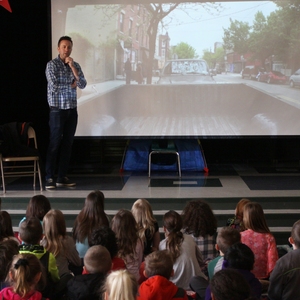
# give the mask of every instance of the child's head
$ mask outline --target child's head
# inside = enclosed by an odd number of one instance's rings
[[[76,218],[73,230],[73,236],[76,241],[84,242],[84,241],[88,236],[88,240],[89,239],[93,230],[101,225],[109,225],[109,222],[104,210],[104,195],[100,190],[91,191],[87,196],[85,200],[84,206]]]
[[[93,216],[95,212],[101,212],[101,214],[104,210],[104,202],[105,198],[103,193],[101,191],[97,190],[90,192],[87,196],[85,200],[84,210],[85,210],[87,214],[92,214]]]
[[[106,274],[111,270],[112,264],[110,254],[107,249],[103,246],[99,245],[95,245],[95,246],[90,247],[87,251],[84,257],[84,266],[86,271],[91,274],[99,273]]]
[[[263,233],[270,233],[270,231],[267,225],[265,217],[262,206],[259,203],[255,202],[248,202],[244,207],[243,214],[244,212],[243,220],[243,224],[246,229],[250,229],[256,232]]]
[[[41,279],[44,281],[42,274],[42,266],[39,260],[35,255],[31,254],[19,254],[14,257],[12,262],[8,276],[8,281],[10,282],[14,292],[18,294],[23,297],[29,292],[34,289]]]
[[[242,199],[237,203],[235,211],[235,215],[237,219],[242,220],[243,220],[243,211],[244,207],[247,203],[252,202],[248,199],[244,198]]]
[[[112,220],[112,222],[111,226],[113,231],[115,232],[117,239],[120,239],[124,234],[127,235],[132,233],[135,237],[137,234],[137,224],[135,219],[131,211],[124,209],[120,209],[117,213]]]
[[[89,246],[100,245],[104,246],[109,252],[112,258],[116,256],[118,252],[118,248],[116,236],[113,230],[107,226],[101,226],[100,228],[93,230],[91,237],[89,241]]]
[[[299,249],[300,247],[300,219],[293,224],[293,226],[291,232],[291,238],[290,236],[289,241],[292,245],[294,249]]]
[[[26,244],[30,244],[35,245],[39,244],[43,234],[43,232],[41,223],[39,219],[35,217],[31,217],[31,218],[26,219],[20,224],[19,231],[19,238]]]
[[[153,215],[152,208],[149,202],[145,199],[138,199],[133,205],[131,211],[137,223],[137,226],[139,231],[139,235],[142,240],[145,240],[145,231],[148,230],[150,231],[150,234],[152,237],[155,232],[155,225],[156,221]]]
[[[183,225],[182,218],[176,211],[172,210],[171,210],[166,213],[165,214],[163,218],[163,224],[164,228],[168,231],[169,234],[172,233],[180,232],[182,228]]]
[[[219,271],[215,273],[210,282],[212,300],[226,300],[230,299],[239,300],[244,300],[249,298],[251,293],[249,284],[246,280],[240,273],[235,270],[231,269],[225,269]]]
[[[112,230],[115,232],[117,240],[118,240],[119,254],[120,257],[126,260],[126,255],[132,255],[134,254],[138,239],[137,226],[136,222],[131,211],[124,209],[120,209],[117,213],[112,220],[111,225]]]
[[[153,276],[158,275],[162,276],[168,279],[172,276],[173,270],[173,262],[172,257],[169,252],[168,250],[164,250],[160,251],[155,251],[148,255],[145,259],[145,276],[149,278]]]
[[[65,219],[63,214],[60,210],[56,210],[52,209],[44,216],[43,221],[43,226],[45,238],[46,245],[45,246],[46,249],[51,252],[56,256],[60,251],[60,250],[63,246],[62,245],[62,239],[65,238],[66,234],[66,224]]]
[[[226,262],[227,266],[231,268],[251,271],[253,268],[254,263],[255,259],[254,255],[251,249],[246,245],[242,243],[236,243],[229,247],[226,252],[224,256],[224,263]]]
[[[145,199],[139,199],[135,201],[132,207],[131,211],[137,223],[138,224],[143,227],[146,228],[147,228],[155,222],[155,220],[153,215],[152,208],[149,202]]]
[[[197,200],[189,201],[186,205],[182,212],[183,218],[183,227],[187,233],[192,234],[196,237],[202,236],[203,237],[207,234],[211,236],[215,234],[217,230],[217,220],[213,213],[213,212],[209,204],[204,201],[205,200]]]
[[[14,235],[12,227],[12,222],[11,217],[7,211],[0,211],[0,240],[1,242],[4,238],[14,236]]]
[[[36,217],[41,221],[42,221],[44,216],[51,208],[51,206],[49,200],[43,195],[34,195],[30,200],[27,207],[26,214],[26,218],[35,217]]]
[[[50,237],[55,238],[60,237],[58,236],[65,237],[66,235],[66,224],[65,219],[63,214],[60,210],[52,209],[44,216],[43,221],[43,223],[44,233],[46,237]]]
[[[167,240],[167,248],[170,252],[172,256],[173,261],[175,262],[178,257],[180,256],[181,252],[180,248],[182,243],[184,239],[183,237],[183,233],[181,232],[182,226],[182,219],[180,215],[175,211],[171,210],[165,214],[163,218],[163,226]]]
[[[236,243],[241,241],[241,236],[239,231],[233,228],[229,227],[224,227],[220,229],[218,233],[216,242],[217,244],[217,250],[221,251],[221,254],[225,254],[228,248],[232,245]]]
[[[9,239],[6,240],[1,242],[0,243],[0,280],[1,282],[5,281],[5,279],[9,270],[13,257],[19,253],[19,248],[18,244],[15,240]]]
[[[110,273],[107,278],[105,284],[103,288],[104,292],[104,299],[107,300],[124,300],[122,299],[131,300],[135,300],[136,298],[137,293],[138,289],[138,284],[136,278],[130,273],[126,270],[119,270]]]

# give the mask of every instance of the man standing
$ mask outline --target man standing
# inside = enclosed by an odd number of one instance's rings
[[[47,81],[48,81],[47,95],[50,112],[49,118],[50,138],[46,160],[46,188],[51,189],[58,187],[71,187],[77,185],[66,177],[68,169],[73,141],[77,125],[78,116],[77,111],[77,88],[84,89],[87,83],[83,73],[79,64],[74,61],[70,56],[72,51],[73,43],[71,38],[67,36],[62,36],[58,42],[58,56],[47,63],[46,72]],[[58,177],[56,183],[54,181],[54,175],[59,147],[60,149],[58,164]]]
[[[132,69],[130,59],[129,57],[125,63],[124,68],[126,76],[126,84],[130,84],[131,80]]]

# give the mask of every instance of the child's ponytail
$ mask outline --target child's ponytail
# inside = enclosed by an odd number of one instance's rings
[[[16,293],[23,297],[31,291],[33,287],[37,285],[42,275],[42,266],[39,260],[35,255],[31,254],[19,254],[14,257],[12,262],[10,270],[8,276],[8,281],[10,281],[12,287],[15,293]]]

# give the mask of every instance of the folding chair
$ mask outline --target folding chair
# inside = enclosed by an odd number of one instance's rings
[[[155,141],[152,143],[149,155],[148,175],[150,178],[151,176],[152,156],[157,154],[164,155],[169,155],[176,156],[176,160],[177,164],[178,172],[179,177],[181,177],[181,173],[180,156],[179,152],[178,152],[175,144],[174,141],[170,140],[164,140],[161,142]]]
[[[39,177],[40,190],[43,190],[39,160],[39,155],[21,156],[14,156],[4,155],[0,154],[0,163],[2,183],[3,193],[6,193],[5,182],[5,177],[18,177],[33,176],[33,188],[35,188],[36,180],[37,173]],[[37,147],[36,135],[34,129],[29,125],[28,132],[28,139],[33,139],[33,145],[35,149],[39,149]],[[22,162],[29,162],[25,164]]]

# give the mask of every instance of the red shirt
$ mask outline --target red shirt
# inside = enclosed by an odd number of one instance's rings
[[[252,273],[259,279],[265,279],[269,277],[271,273],[275,266],[276,262],[278,259],[278,254],[276,246],[276,242],[274,236],[269,233],[259,233],[249,229],[241,232],[241,242],[245,244],[253,251],[255,258],[254,269],[253,267]]]

